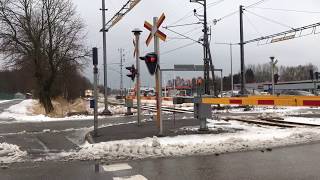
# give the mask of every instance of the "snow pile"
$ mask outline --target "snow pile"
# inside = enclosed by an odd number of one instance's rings
[[[84,120],[93,119],[93,116],[86,116],[84,115],[76,116],[61,118],[53,118],[43,115],[33,115],[33,109],[32,111],[33,106],[37,104],[37,100],[25,100],[17,104],[12,106],[7,109],[5,109],[3,113],[0,114],[0,119],[2,119],[7,120],[1,123],[8,123],[7,119],[16,122],[42,122],[53,121],[72,120]]]
[[[27,152],[25,151],[21,151],[19,147],[16,145],[4,143],[0,143],[0,164],[7,163],[19,162],[23,161],[23,159],[27,156]]]
[[[79,151],[71,153],[66,157],[69,159],[92,160],[100,159],[107,160],[115,160],[138,159],[160,157],[170,157],[194,155],[201,155],[216,154],[249,150],[269,148],[288,145],[305,143],[320,140],[320,129],[306,129],[302,128],[292,129],[270,129],[255,127],[250,130],[241,131],[240,133],[219,134],[199,135],[191,135],[172,137],[157,138],[157,137],[133,140],[127,140],[106,142],[95,144],[84,144]]]
[[[36,100],[28,99],[30,100],[25,100],[18,104],[12,106],[7,109],[6,108],[6,112],[15,114],[26,115],[32,115],[32,109],[35,104],[37,104],[37,101]]]

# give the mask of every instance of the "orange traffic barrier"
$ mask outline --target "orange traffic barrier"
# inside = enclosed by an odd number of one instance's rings
[[[242,97],[210,98],[202,98],[202,103],[207,104],[228,104],[233,105],[231,104],[238,105],[264,105],[285,106],[310,106],[319,107],[320,105],[320,97],[318,96],[250,96],[248,97]]]

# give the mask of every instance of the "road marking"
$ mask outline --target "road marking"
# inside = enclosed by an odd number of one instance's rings
[[[141,175],[135,175],[133,176],[119,177],[114,177],[113,180],[148,180],[148,179]]]
[[[121,163],[123,164],[118,164],[106,165],[102,166],[103,170],[107,172],[111,172],[123,170],[127,170],[132,169],[132,167],[126,163]]]
[[[35,138],[40,146],[42,146],[43,149],[45,153],[49,153],[49,149],[44,143],[44,142],[37,137],[38,138]]]

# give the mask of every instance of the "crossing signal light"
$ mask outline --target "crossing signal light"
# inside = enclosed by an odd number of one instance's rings
[[[277,84],[280,76],[278,74],[274,74],[274,80],[275,84]]]
[[[129,70],[130,74],[127,74],[127,77],[130,77],[133,82],[135,79],[135,77],[137,73],[136,69],[134,65],[131,66],[125,68],[128,70]]]
[[[142,60],[144,60],[147,66],[148,70],[151,75],[154,75],[157,69],[158,65],[158,57],[156,53],[148,53],[146,56],[142,57],[139,58]]]

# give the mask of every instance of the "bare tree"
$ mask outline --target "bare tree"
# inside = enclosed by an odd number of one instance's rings
[[[82,42],[84,38],[84,25],[77,14],[74,6],[70,0],[0,0],[0,52],[5,55],[6,65],[20,67],[29,66],[31,71],[33,71],[37,86],[37,96],[39,97],[40,103],[44,106],[46,113],[50,113],[53,109],[51,101],[53,95],[52,92],[54,82],[59,73],[67,66],[71,66],[80,67],[88,53]]]

